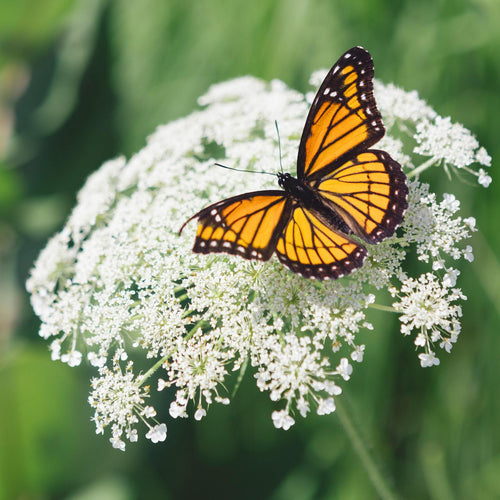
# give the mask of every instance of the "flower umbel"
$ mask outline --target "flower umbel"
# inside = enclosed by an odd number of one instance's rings
[[[274,180],[238,172],[227,172],[212,165],[217,161],[242,169],[277,171],[278,143],[273,120],[279,121],[283,165],[291,172],[294,168],[298,143],[309,105],[307,97],[274,80],[268,84],[248,76],[213,86],[198,102],[205,108],[157,129],[146,146],[128,161],[120,158],[107,162],[88,179],[63,230],[52,238],[38,258],[27,284],[35,311],[41,320],[40,335],[50,341],[51,357],[74,367],[86,361],[96,369],[89,398],[98,434],[110,430],[112,446],[122,450],[143,435],[155,443],[166,440],[167,424],[157,421],[151,393],[167,389],[160,396],[171,398],[169,412],[172,418],[192,416],[202,420],[213,403],[229,404],[232,385],[238,385],[236,372],[252,371],[259,389],[268,393],[277,408],[271,415],[274,427],[287,429],[311,411],[324,415],[335,411],[335,401],[365,353],[363,337],[373,328],[369,320],[370,308],[379,307],[399,313],[402,334],[413,336],[422,367],[437,365],[436,345],[449,353],[460,332],[461,302],[466,297],[457,286],[459,271],[449,263],[472,261],[472,248],[467,242],[475,228],[475,218],[460,216],[460,202],[450,193],[441,198],[417,177],[431,165],[441,165],[447,170],[461,169],[477,177],[480,184],[487,187],[491,179],[484,169],[492,160],[468,130],[437,114],[415,94],[376,81],[375,94],[389,134],[379,144],[401,163],[409,179],[409,208],[396,235],[372,247],[362,267],[345,279],[319,283],[291,273],[274,258],[264,264],[227,255],[198,255],[191,252],[194,228],[188,226],[180,238],[177,231],[185,220],[208,203],[255,189],[276,188]],[[410,276],[404,265],[414,254],[427,269],[419,276]],[[392,306],[377,303],[379,291],[390,290],[394,299]],[[403,132],[414,145],[408,150],[400,138]]]
[[[149,387],[141,387],[141,381],[134,377],[132,361],[127,362],[124,373],[120,365],[120,359],[127,357],[123,354],[116,353],[112,360],[113,370],[109,369],[105,366],[99,369],[99,377],[91,380],[92,391],[89,397],[89,404],[96,410],[93,419],[96,425],[96,433],[103,433],[106,426],[111,425],[112,435],[110,441],[114,447],[123,450],[125,449],[124,435],[131,442],[137,441],[138,437],[136,426],[141,419],[150,430],[145,436],[155,442],[164,441],[166,437],[166,424],[158,424],[154,419],[156,412],[152,406],[144,406],[145,399],[149,397]],[[152,419],[155,425],[149,424]]]
[[[418,333],[415,339],[415,345],[425,348],[425,353],[419,355],[423,367],[440,364],[431,348],[432,344],[439,342],[439,346],[449,352],[456,341],[460,332],[461,326],[459,318],[463,315],[461,306],[453,304],[458,300],[465,300],[466,298],[460,290],[452,287],[456,281],[456,270],[449,269],[442,280],[438,280],[437,276],[429,272],[420,276],[417,280],[410,278],[404,281],[399,291],[392,288],[391,292],[401,300],[393,304],[394,309],[400,313],[401,331],[404,335],[409,335],[414,331]],[[428,364],[431,358],[433,363]]]

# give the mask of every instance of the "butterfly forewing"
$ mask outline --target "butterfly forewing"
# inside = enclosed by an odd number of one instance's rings
[[[385,152],[376,150],[368,150],[358,155],[318,181],[313,181],[312,185],[320,195],[323,203],[341,215],[352,231],[358,236],[370,243],[376,243],[392,235],[397,227],[402,221],[404,212],[407,207],[407,197],[408,191],[400,165],[396,162]]]
[[[240,255],[249,259],[268,260],[272,254],[280,231],[287,221],[287,215],[290,211],[290,201],[283,191],[259,191],[238,196],[216,203],[204,209],[191,218],[198,218],[198,226],[193,251],[200,253],[223,252]]]
[[[299,148],[297,167],[298,178],[302,180],[322,177],[325,169],[330,170],[350,157],[374,144],[383,136],[385,131],[373,95],[373,61],[368,52],[360,47],[355,47],[344,54],[329,72],[317,93],[309,112]]]
[[[334,279],[350,273],[354,269],[361,266],[366,253],[366,249],[349,237],[335,230],[323,220],[319,214],[295,204],[290,219],[277,243],[276,250],[279,260],[293,271],[308,277],[323,279],[329,278]]]

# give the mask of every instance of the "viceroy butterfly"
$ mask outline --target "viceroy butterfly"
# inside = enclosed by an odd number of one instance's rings
[[[336,279],[361,266],[368,250],[352,234],[370,244],[375,244],[392,235],[402,221],[407,205],[408,187],[400,165],[384,151],[369,148],[383,137],[385,129],[373,95],[373,61],[368,51],[361,47],[354,47],[345,53],[330,70],[316,94],[306,121],[299,146],[296,179],[288,173],[277,173],[278,183],[282,190],[268,190],[245,193],[213,204],[201,210],[184,223],[179,232],[193,219],[199,219],[193,251],[200,253],[223,252],[239,255],[247,259],[268,260],[275,251],[279,260],[293,271],[309,278]]]

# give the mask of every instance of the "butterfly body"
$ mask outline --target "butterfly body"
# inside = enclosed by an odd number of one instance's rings
[[[307,208],[317,206],[320,202],[313,190],[303,182],[292,176],[288,173],[277,173],[279,186],[282,187],[289,197],[293,198],[298,201]]]
[[[278,183],[282,190],[268,190],[242,194],[213,204],[194,215],[182,227],[194,218],[198,218],[198,228],[193,251],[201,253],[222,252],[239,255],[247,259],[268,260],[274,252],[283,264],[305,277],[322,279],[339,278],[362,266],[367,250],[353,235],[371,244],[379,242],[392,235],[402,220],[407,203],[406,179],[399,164],[386,152],[369,148],[382,137],[385,131],[372,92],[373,62],[368,52],[359,46],[344,54],[332,68],[318,90],[308,115],[299,147],[296,178],[287,173],[277,173]]]
[[[345,233],[351,232],[341,217],[336,214],[336,212],[328,208],[323,202],[321,196],[305,182],[293,177],[288,173],[278,173],[278,183],[292,200],[297,204],[303,208],[315,212],[318,216],[326,221],[334,227]]]

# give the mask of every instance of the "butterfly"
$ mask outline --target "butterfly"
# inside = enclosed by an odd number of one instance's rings
[[[275,253],[280,261],[294,272],[308,278],[335,279],[350,273],[361,266],[367,254],[366,248],[358,239],[373,245],[393,235],[406,210],[408,190],[405,176],[400,165],[386,152],[369,148],[383,137],[385,129],[373,95],[373,61],[368,51],[361,47],[354,47],[341,56],[325,77],[312,103],[304,128],[299,146],[297,164],[297,178],[282,172],[277,174],[280,190],[265,190],[246,193],[217,202],[201,210],[184,223],[179,234],[190,220],[199,219],[193,251],[199,253],[225,252],[246,258],[266,261]]]

